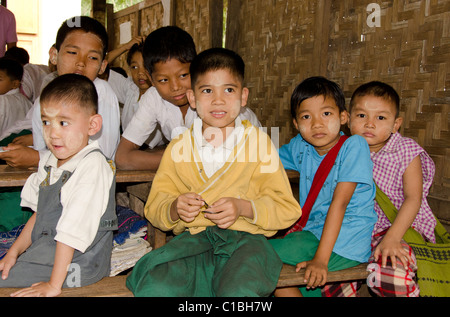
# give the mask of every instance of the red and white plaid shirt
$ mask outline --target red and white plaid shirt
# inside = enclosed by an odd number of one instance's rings
[[[390,138],[386,145],[380,151],[371,153],[371,158],[374,164],[373,172],[375,181],[379,187],[390,199],[396,208],[399,210],[404,200],[402,176],[406,169],[414,158],[418,155],[420,155],[423,177],[423,190],[422,203],[419,211],[412,225],[413,228],[424,236],[429,241],[435,243],[434,229],[436,225],[436,221],[426,198],[433,181],[435,170],[435,164],[431,158],[422,147],[416,143],[413,139],[403,137],[398,133],[394,133]],[[378,220],[374,228],[373,235],[389,228],[391,224],[377,203],[375,201],[375,209],[378,215]]]

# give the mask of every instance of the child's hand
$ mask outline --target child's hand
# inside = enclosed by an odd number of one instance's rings
[[[251,204],[249,201],[230,197],[221,198],[209,207],[205,212],[205,217],[215,223],[218,227],[222,229],[226,229],[236,222],[239,216],[244,216],[249,218],[253,218],[253,214]],[[249,209],[250,207],[251,217],[247,217],[249,216]]]
[[[195,193],[186,193],[180,195],[172,204],[171,211],[173,211],[177,214],[180,219],[186,222],[192,222],[199,213],[201,208],[205,204],[201,196]],[[175,220],[174,215],[172,215],[172,219]]]
[[[400,241],[395,239],[391,239],[386,235],[381,242],[376,246],[374,253],[374,257],[375,261],[378,261],[379,256],[382,255],[382,261],[381,266],[386,267],[388,257],[390,257],[393,269],[396,269],[397,260],[395,259],[397,258],[401,261],[404,267],[406,268],[412,260],[409,254],[403,247]]]
[[[26,168],[36,166],[38,166],[39,158],[39,152],[29,147],[21,145],[11,143],[7,146],[2,148],[7,152],[0,153],[0,159],[5,160],[8,165],[12,167],[19,168]]]
[[[326,283],[327,279],[327,275],[328,269],[327,264],[313,259],[314,260],[301,262],[296,265],[296,272],[303,268],[306,268],[304,280],[307,284],[307,289],[314,288],[322,286]]]
[[[61,293],[61,289],[58,289],[54,287],[48,282],[40,282],[32,285],[31,287],[22,289],[11,294],[12,297],[53,297],[57,296]]]
[[[9,272],[11,268],[15,265],[17,258],[17,257],[10,255],[9,256],[8,252],[2,260],[0,260],[0,271],[2,271],[1,278],[4,280],[8,278]]]

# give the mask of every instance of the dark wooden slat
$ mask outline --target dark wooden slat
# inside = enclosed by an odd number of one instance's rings
[[[327,282],[331,282],[352,281],[357,280],[366,279],[369,273],[366,269],[367,269],[367,263],[363,263],[359,265],[351,268],[338,271],[328,272],[327,278]],[[300,286],[307,285],[304,281],[305,269],[301,269],[298,273],[295,270],[295,266],[287,265],[284,264],[278,282],[277,287],[281,287]]]

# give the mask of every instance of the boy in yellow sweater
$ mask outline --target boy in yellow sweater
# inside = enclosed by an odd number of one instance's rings
[[[203,52],[196,57],[190,67],[192,87],[188,92],[190,106],[195,108],[200,118],[196,120],[191,128],[170,143],[165,152],[154,180],[145,209],[145,215],[154,226],[164,231],[172,230],[176,236],[166,245],[149,253],[139,260],[127,280],[127,287],[137,296],[269,296],[276,287],[282,263],[266,239],[280,230],[289,227],[301,216],[300,206],[293,196],[289,182],[276,150],[268,135],[245,120],[238,119],[240,108],[246,106],[249,90],[243,86],[245,65],[240,56],[232,51],[220,48],[214,48]]]

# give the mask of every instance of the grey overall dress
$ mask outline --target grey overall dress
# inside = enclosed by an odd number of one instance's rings
[[[0,287],[30,287],[33,283],[50,280],[54,262],[56,246],[56,227],[62,212],[62,206],[60,200],[60,192],[62,187],[71,176],[72,172],[64,171],[59,180],[52,185],[49,184],[50,169],[46,167],[47,173],[46,179],[40,184],[36,220],[31,236],[32,244],[23,254],[18,257],[16,264],[12,267],[6,280],[0,279]],[[117,218],[115,210],[115,177],[110,190],[108,206],[100,221],[99,229],[93,242],[83,253],[75,249],[71,266],[72,272],[70,268],[63,287],[85,286],[97,282],[110,273],[110,263],[112,248],[113,230],[117,230]]]

